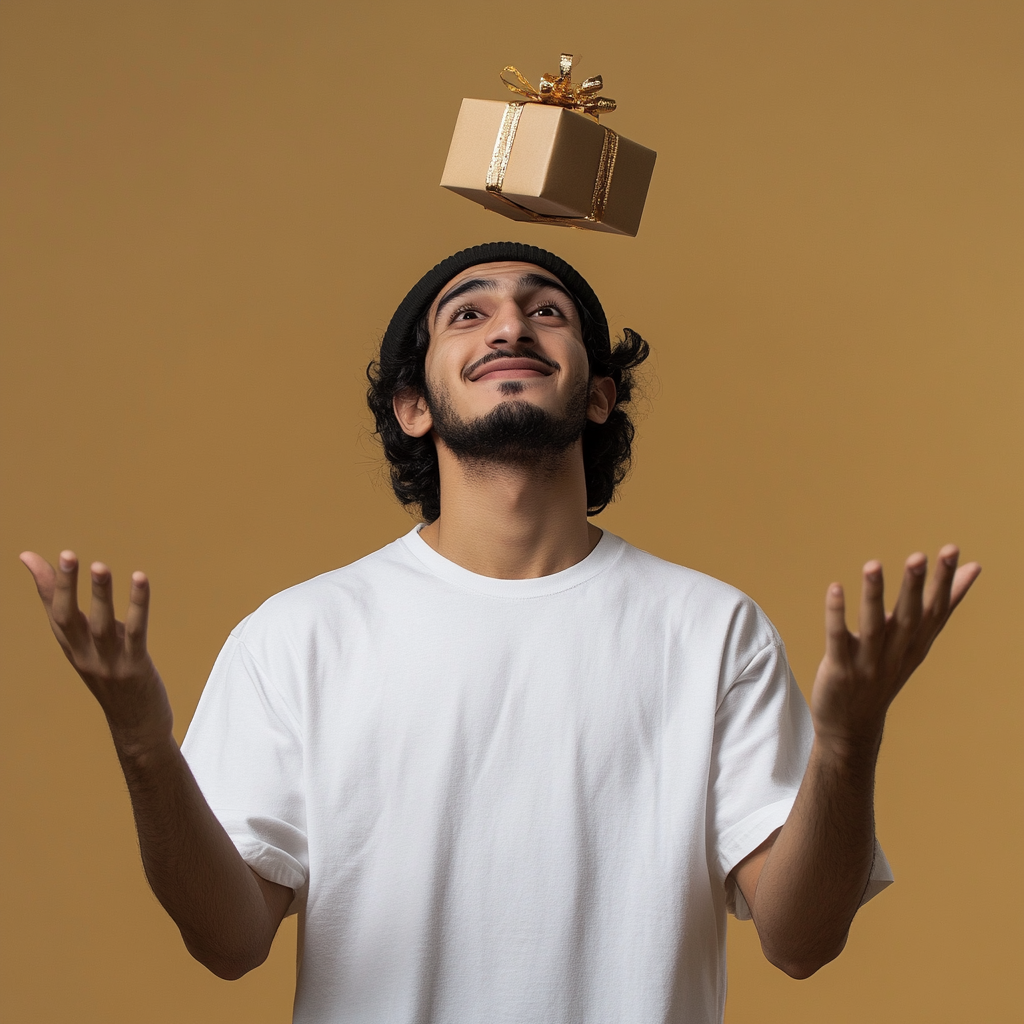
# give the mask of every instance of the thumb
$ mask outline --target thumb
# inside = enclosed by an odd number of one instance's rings
[[[54,568],[46,559],[34,552],[25,551],[20,554],[19,558],[32,575],[39,595],[43,602],[48,606],[52,604],[55,587],[56,574]]]
[[[847,628],[845,614],[845,598],[842,584],[832,583],[827,590],[825,604],[825,624],[826,644],[825,657],[838,665],[845,665],[849,659],[849,645],[850,635]]]

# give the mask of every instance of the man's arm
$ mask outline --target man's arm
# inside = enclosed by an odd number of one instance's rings
[[[957,570],[958,550],[950,544],[939,552],[936,572],[925,594],[926,556],[917,553],[907,560],[902,587],[894,611],[887,616],[884,609],[882,567],[871,561],[864,568],[859,635],[847,631],[842,586],[831,584],[826,600],[826,652],[813,686],[811,705],[814,742],[800,790],[785,825],[735,868],[733,875],[750,908],[766,958],[792,977],[805,978],[840,954],[869,880],[874,850],[874,774],[886,713],[893,699],[927,654],[930,646],[981,571],[975,562]]]
[[[111,573],[101,562],[91,565],[92,601],[88,619],[77,607],[78,562],[73,552],[62,552],[56,571],[44,558],[28,551],[21,556],[34,578],[55,635],[67,657],[103,708],[129,789],[145,872],[153,891],[178,926],[189,953],[220,977],[235,980],[265,960],[277,929],[293,897],[292,889],[262,879],[246,865],[206,802],[172,735],[172,714],[166,691],[145,646],[150,589],[144,573],[133,573],[129,607],[124,624],[114,618]]]

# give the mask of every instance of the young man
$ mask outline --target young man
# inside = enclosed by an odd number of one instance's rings
[[[426,275],[399,306],[370,371],[370,399],[399,500],[419,509],[426,524],[361,561],[278,594],[235,628],[215,666],[181,753],[173,741],[168,697],[145,650],[148,580],[136,572],[125,624],[114,621],[109,570],[94,562],[90,618],[76,609],[76,556],[64,551],[57,569],[25,553],[58,640],[105,710],[130,790],[147,877],[193,955],[222,977],[235,978],[261,963],[285,914],[301,915],[296,1022],[538,1022],[719,1022],[724,1012],[726,911],[753,915],[766,957],[793,977],[806,977],[840,953],[858,905],[892,879],[873,837],[873,777],[886,711],[980,571],[947,545],[926,588],[926,556],[909,557],[894,612],[885,615],[880,564],[865,565],[859,636],[846,631],[842,589],[834,583],[826,596],[826,648],[808,709],[795,686],[777,633],[753,602],[725,584],[641,552],[588,522],[611,498],[628,465],[633,428],[623,407],[648,346],[632,331],[613,349],[601,304],[581,276],[558,257],[531,246],[496,242],[457,253]]]

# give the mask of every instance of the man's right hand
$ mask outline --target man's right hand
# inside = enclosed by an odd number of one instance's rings
[[[88,617],[77,606],[78,560],[74,551],[61,551],[56,570],[46,559],[33,552],[23,552],[20,557],[33,576],[52,629],[65,654],[104,710],[118,751],[129,756],[141,754],[165,744],[172,736],[173,715],[164,686],[146,648],[150,587],[144,572],[132,574],[129,607],[123,623],[114,618],[112,574],[105,564],[95,561],[91,566],[92,601]]]
[[[91,564],[92,600],[88,618],[77,604],[78,560],[72,551],[63,551],[56,569],[39,555],[28,551],[20,556],[33,575],[54,633],[66,656],[102,706],[107,718],[131,797],[144,867],[153,891],[178,926],[190,953],[220,977],[236,979],[263,962],[294,895],[292,889],[261,877],[246,864],[204,798],[172,735],[172,714],[166,690],[145,648],[150,587],[143,572],[133,574],[128,611],[123,624],[114,617],[111,572],[104,563]]]

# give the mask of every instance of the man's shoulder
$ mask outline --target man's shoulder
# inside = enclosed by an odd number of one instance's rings
[[[687,594],[711,601],[729,604],[754,604],[750,597],[738,588],[707,573],[661,557],[619,538],[624,549],[619,561],[620,571],[650,587],[672,594]]]
[[[619,564],[619,569],[631,591],[631,599],[640,600],[646,605],[658,608],[668,628],[682,627],[689,631],[708,629],[713,635],[723,631],[737,641],[758,646],[781,642],[777,632],[765,613],[751,597],[737,587],[707,573],[660,557],[622,540],[624,548]]]
[[[415,561],[410,558],[402,537],[346,565],[330,570],[280,591],[268,598],[231,632],[238,638],[255,630],[273,629],[277,626],[293,628],[303,623],[313,624],[335,620],[346,607],[354,604],[364,606],[395,587],[401,574],[416,570]]]

